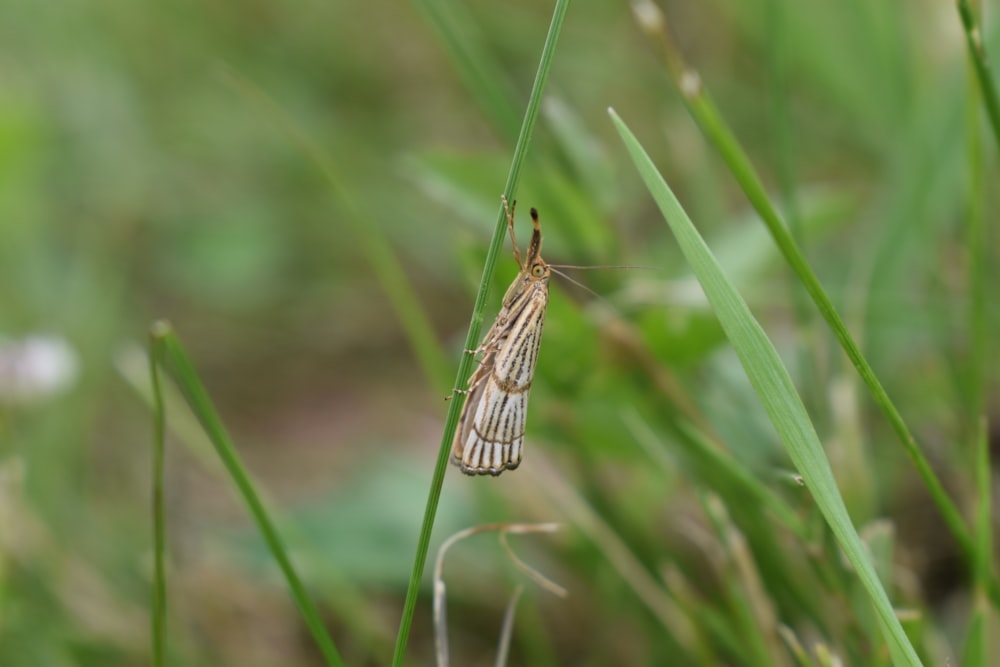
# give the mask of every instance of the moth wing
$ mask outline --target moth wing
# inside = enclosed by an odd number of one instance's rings
[[[500,342],[493,362],[495,366],[495,375],[506,379],[512,390],[526,391],[532,383],[538,357],[547,303],[547,293],[538,290],[519,312],[513,331]]]
[[[499,475],[503,470],[516,468],[521,462],[528,391],[513,393],[502,391],[491,375],[471,392],[453,446],[452,459],[467,475],[484,474]]]

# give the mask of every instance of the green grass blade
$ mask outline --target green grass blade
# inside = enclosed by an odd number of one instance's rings
[[[275,125],[300,149],[324,178],[336,202],[345,211],[342,219],[351,229],[383,290],[387,295],[400,322],[403,326],[422,371],[434,387],[444,389],[447,385],[447,377],[442,369],[447,367],[446,358],[434,332],[433,327],[391,245],[368,209],[357,201],[343,173],[333,158],[308,136],[289,114],[270,96],[254,84],[230,70],[225,70],[222,76],[243,95],[266,111]]]
[[[964,31],[969,52],[982,93],[982,99],[999,149],[1000,147],[1000,106],[996,87],[993,81],[988,65],[977,18],[968,0],[958,0],[957,7]]]
[[[611,110],[611,118],[638,170],[678,241],[682,251],[697,277],[738,356],[771,421],[780,435],[793,462],[813,495],[817,505],[857,573],[873,604],[884,630],[884,635],[898,664],[921,665],[917,654],[907,638],[848,514],[821,443],[789,376],[776,351],[743,299],[727,278],[678,201],[641,146],[621,119]]]
[[[719,545],[725,559],[721,574],[730,612],[734,617],[734,624],[743,640],[746,663],[760,665],[779,665],[782,652],[777,632],[777,618],[773,600],[769,598],[745,536],[735,524],[727,511],[723,501],[718,495],[710,494],[702,498],[702,505],[714,528]]]
[[[167,588],[166,583],[165,555],[166,545],[164,487],[165,431],[166,424],[165,409],[159,371],[162,361],[162,347],[157,341],[161,334],[157,326],[150,333],[151,348],[149,356],[149,369],[152,393],[154,424],[154,434],[152,470],[152,508],[154,565],[153,602],[151,635],[154,667],[161,667],[165,666]]]
[[[974,612],[970,618],[964,653],[961,662],[962,667],[987,667],[989,663],[987,623],[988,619],[988,605],[979,604],[978,598]]]
[[[767,49],[769,73],[775,89],[770,114],[772,118],[769,129],[775,138],[773,163],[790,234],[799,243],[803,241],[804,225],[798,193],[797,168],[795,157],[795,124],[792,120],[790,93],[792,52],[789,43],[787,9],[783,0],[767,0],[768,32]],[[806,293],[796,285],[791,285],[790,294],[793,311],[799,329],[804,335],[800,336],[797,350],[800,379],[807,405],[814,409],[825,410],[827,403],[820,394],[822,385],[809,343],[811,337],[808,332],[815,330],[815,312],[810,308]]]
[[[695,426],[680,420],[677,425],[679,443],[684,446],[687,454],[695,465],[714,471],[721,481],[715,491],[721,495],[724,491],[733,491],[744,494],[758,504],[762,511],[772,513],[779,523],[803,540],[807,540],[806,531],[799,516],[782,498],[729,455],[715,446]],[[662,443],[634,409],[628,409],[622,416],[624,423],[635,439],[656,463],[668,470],[674,466],[663,452],[666,445]]]
[[[450,453],[450,449],[458,421],[462,402],[454,399],[450,406],[432,478],[396,643],[393,661],[395,667],[402,665],[430,542],[431,534]],[[517,188],[526,153],[537,119],[545,86],[552,63],[559,34],[569,6],[569,0],[557,0],[522,124],[504,190],[507,199],[513,201]],[[504,211],[500,206],[492,240],[486,258],[479,290],[475,302],[465,345],[466,350],[476,349],[478,343],[490,284],[505,236],[506,222]],[[464,387],[472,370],[473,356],[463,352],[455,380],[455,387]]]
[[[969,349],[964,392],[968,399],[970,417],[978,422],[972,463],[978,502],[975,529],[975,552],[973,560],[974,596],[962,663],[963,667],[980,667],[989,664],[990,649],[988,597],[995,582],[992,570],[992,526],[990,478],[990,457],[984,418],[988,363],[983,362],[990,358],[990,336],[986,312],[988,275],[988,233],[983,209],[985,177],[979,108],[981,103],[986,106],[995,135],[998,129],[996,121],[996,93],[986,67],[978,30],[973,28],[975,17],[966,1],[957,4],[965,28],[969,52],[969,68],[975,70],[980,86],[968,85],[966,105],[967,158],[969,168],[966,234],[965,238],[968,260],[967,272],[969,288]]]
[[[989,664],[990,644],[988,628],[989,610],[987,603],[988,587],[992,577],[992,553],[993,549],[991,476],[990,457],[986,420],[981,418],[975,444],[975,475],[977,491],[976,550],[974,564],[974,605],[962,664],[966,667],[984,667]]]
[[[665,18],[652,3],[640,2],[641,11],[637,12],[641,25],[661,49],[667,68],[692,116],[723,158],[753,207],[761,217],[779,249],[824,318],[890,424],[918,472],[949,528],[967,557],[971,557],[973,550],[972,538],[959,510],[948,495],[895,405],[885,390],[787,228],[782,222],[752,164],[702,85],[698,74],[687,65],[681,53],[670,39]],[[1000,587],[995,580],[991,585],[991,597],[996,605],[1000,605]]]
[[[343,666],[343,662],[320,617],[319,612],[306,590],[292,564],[284,544],[257,493],[247,471],[233,445],[207,393],[176,335],[168,323],[159,321],[152,328],[152,356],[155,363],[159,362],[172,376],[211,441],[250,512],[273,557],[278,564],[289,586],[292,597],[328,665]],[[158,421],[157,428],[160,434],[162,426]],[[159,375],[154,375],[154,383]]]
[[[477,24],[466,12],[464,3],[446,2],[439,0],[417,0],[414,4],[424,15],[427,21],[436,31],[445,47],[450,61],[481,110],[505,139],[511,140],[517,136],[519,124],[518,111],[512,101],[513,93],[507,79],[495,61],[490,58],[484,46],[486,42],[482,37]]]
[[[989,249],[989,235],[984,213],[984,195],[985,181],[983,147],[979,108],[985,93],[982,89],[970,84],[966,92],[966,140],[969,175],[968,180],[965,241],[968,260],[967,277],[969,288],[969,328],[970,334],[965,393],[968,397],[970,424],[974,424],[985,411],[986,375],[989,364],[984,361],[990,358],[990,333],[987,312]],[[973,69],[979,66],[976,61],[976,53],[970,52],[968,68]]]
[[[786,645],[789,651],[795,659],[799,667],[818,667],[816,663],[804,648],[792,629],[783,625],[779,627],[779,633]]]
[[[612,571],[616,572],[648,610],[662,625],[669,638],[688,654],[697,656],[700,649],[697,624],[671,597],[664,586],[635,555],[627,541],[561,475],[554,464],[535,453],[530,474],[543,491],[582,534],[588,538],[603,555]]]

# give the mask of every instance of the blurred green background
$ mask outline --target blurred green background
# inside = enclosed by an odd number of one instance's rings
[[[388,663],[451,387],[512,149],[552,9],[540,2],[164,2],[8,0],[0,5],[0,346],[0,665],[148,665],[151,422],[143,347],[151,321],[167,318],[181,336],[268,500],[349,665]],[[460,528],[495,521],[559,521],[558,535],[513,538],[520,556],[571,591],[563,601],[527,582],[491,536],[478,536],[453,548],[446,569],[453,664],[491,664],[504,608],[516,583],[527,583],[515,627],[512,664],[768,664],[740,646],[746,629],[722,524],[747,534],[764,601],[809,648],[822,643],[851,664],[880,664],[877,631],[761,409],[606,117],[612,105],[639,135],[787,361],[826,444],[855,522],[891,536],[885,581],[896,602],[920,616],[919,650],[936,664],[961,653],[970,594],[967,569],[890,430],[793,281],[737,187],[688,115],[626,2],[578,2],[569,10],[520,190],[522,244],[527,238],[527,206],[540,208],[549,262],[655,266],[573,274],[601,297],[555,279],[530,412],[525,465],[493,481],[449,473],[431,550]],[[809,259],[961,508],[971,507],[971,444],[980,410],[997,409],[997,367],[969,346],[969,200],[993,222],[998,203],[994,146],[969,90],[961,26],[950,2],[714,0],[662,3],[675,37],[791,220]],[[168,462],[171,652],[176,665],[310,665],[320,661],[267,553],[196,428],[174,408]],[[712,464],[691,431],[722,445],[724,455],[789,502],[815,530],[813,545],[790,541]],[[433,664],[429,585],[419,601],[409,663]],[[679,628],[651,609],[635,567],[672,592]],[[505,249],[487,313],[491,316],[515,267]],[[430,326],[428,340],[401,325],[399,298]],[[985,193],[975,193],[969,169],[979,151],[986,155]],[[986,299],[990,339],[1000,330],[995,298]],[[982,248],[995,284],[996,233]],[[724,519],[711,510],[720,496],[729,509]],[[49,370],[33,385],[36,358]],[[983,41],[1000,52],[992,28]]]

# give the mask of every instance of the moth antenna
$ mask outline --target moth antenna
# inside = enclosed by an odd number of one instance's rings
[[[659,267],[639,265],[588,265],[590,266],[576,265],[549,264],[550,267],[578,270],[612,269],[629,269],[652,270],[659,270]]]
[[[527,253],[527,261],[531,263],[540,258],[542,242],[540,223],[538,212],[536,208],[531,208],[530,213],[533,224],[533,230],[532,239],[529,245]]]
[[[574,279],[565,273],[559,270],[552,265],[547,265],[552,271],[568,281],[581,288],[601,300],[606,300],[602,296],[582,283]]]

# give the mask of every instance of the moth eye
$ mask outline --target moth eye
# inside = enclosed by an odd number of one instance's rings
[[[532,276],[539,278],[543,276],[545,272],[545,266],[539,264],[532,266]]]

